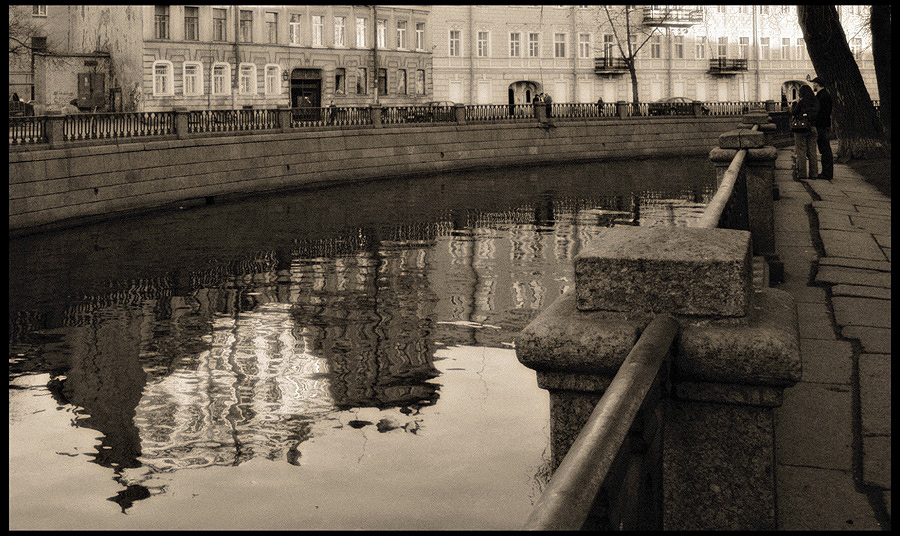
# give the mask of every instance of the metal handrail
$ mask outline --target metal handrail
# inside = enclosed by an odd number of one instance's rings
[[[671,315],[658,315],[646,327],[593,411],[526,521],[524,528],[530,530],[580,530],[589,515],[595,499],[608,474],[645,399],[656,379],[666,356],[678,331],[678,322]]]
[[[716,192],[704,211],[701,217],[694,223],[694,227],[710,229],[718,227],[723,213],[727,204],[731,197],[736,183],[742,168],[744,160],[747,154],[747,149],[739,149],[723,176],[722,180]],[[753,125],[752,131],[758,130],[758,125]]]

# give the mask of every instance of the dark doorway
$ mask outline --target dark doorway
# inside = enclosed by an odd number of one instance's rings
[[[321,71],[317,69],[294,69],[291,74],[291,106],[294,110],[295,120],[319,120],[322,97],[321,92],[322,88]]]

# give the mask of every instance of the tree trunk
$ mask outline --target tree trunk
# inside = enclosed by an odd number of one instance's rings
[[[639,103],[638,86],[638,82],[635,64],[633,57],[628,64],[631,78],[633,98],[633,102],[634,108],[633,115],[640,115]]]
[[[835,7],[831,5],[798,5],[798,17],[808,52],[817,76],[824,79],[833,97],[833,116],[840,147],[835,158],[840,161],[885,156],[889,154],[878,118],[855,59],[850,50]]]
[[[879,114],[887,141],[891,143],[891,4],[881,4],[871,6],[871,16],[870,25],[872,36],[872,46],[874,65],[876,73],[880,104]]]

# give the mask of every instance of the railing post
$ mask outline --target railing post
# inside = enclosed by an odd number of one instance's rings
[[[381,104],[370,104],[369,108],[371,123],[375,128],[382,128],[382,108]]]
[[[174,109],[174,129],[178,139],[185,139],[189,137],[188,122],[189,112],[185,109]]]
[[[279,105],[277,111],[277,117],[279,126],[282,132],[285,133],[289,132],[291,130],[292,118],[292,112],[290,107],[286,105]]]
[[[775,125],[768,122],[768,114],[746,114],[744,118],[744,126],[757,125],[758,130],[740,129],[722,134],[719,138],[719,147],[712,150],[708,156],[716,168],[719,181],[738,149],[747,149],[747,156],[741,172],[745,186],[745,199],[734,200],[746,209],[744,225],[751,232],[754,255],[765,256],[772,282],[780,282],[783,276],[783,266],[775,250],[774,211],[773,200],[778,197],[774,177],[775,161],[778,151],[773,147],[765,144],[767,135]]]
[[[774,529],[774,407],[780,404],[782,389],[798,381],[800,368],[796,313],[790,294],[774,289],[752,290],[751,240],[749,231],[678,227],[616,227],[605,231],[597,246],[576,256],[574,290],[561,297],[529,325],[516,340],[517,359],[537,372],[539,386],[550,391],[552,458],[560,460],[642,329],[654,314],[672,314],[681,325],[669,376],[671,394],[663,404],[663,528],[671,530],[696,529]]]
[[[621,118],[628,117],[628,109],[626,101],[616,101],[616,115]]]
[[[65,143],[65,115],[48,115],[46,122],[46,135],[50,148],[57,148]]]
[[[456,122],[463,125],[467,124],[466,115],[466,106],[460,103],[456,103],[454,106],[455,118]]]

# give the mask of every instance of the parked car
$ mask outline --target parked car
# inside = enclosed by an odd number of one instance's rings
[[[694,103],[700,103],[700,101],[684,97],[669,97],[661,99],[649,104],[649,115],[693,115],[693,107]],[[701,110],[703,114],[708,114],[710,110],[707,106],[701,104]]]
[[[420,106],[418,106],[412,109],[412,113],[408,116],[408,122],[442,122],[455,120],[455,103],[451,101],[432,101]]]

